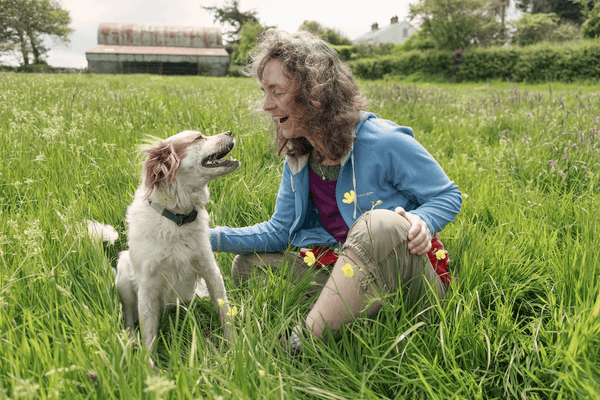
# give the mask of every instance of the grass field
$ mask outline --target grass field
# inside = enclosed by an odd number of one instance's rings
[[[269,219],[273,210],[283,161],[274,155],[266,120],[251,112],[260,106],[260,89],[248,79],[149,76],[29,75],[1,73],[0,82],[0,222],[0,398],[114,399],[130,398],[237,399],[524,398],[595,399],[600,397],[600,132],[600,87],[553,84],[530,86],[505,83],[450,85],[360,82],[375,114],[414,128],[417,139],[433,154],[464,195],[462,213],[441,234],[452,258],[451,271],[459,277],[444,300],[423,320],[404,310],[400,296],[386,296],[382,310],[375,318],[355,321],[343,330],[338,340],[308,342],[300,359],[290,359],[277,343],[277,334],[306,315],[308,305],[299,302],[311,279],[295,287],[273,275],[263,289],[258,278],[239,290],[233,286],[229,270],[233,255],[217,254],[232,304],[238,307],[234,344],[224,344],[216,313],[204,298],[163,318],[157,356],[161,371],[151,368],[144,350],[135,350],[121,321],[111,268],[118,251],[126,248],[124,213],[140,180],[139,145],[148,134],[165,137],[189,128],[212,134],[232,130],[238,143],[232,155],[243,161],[239,171],[211,184],[211,225],[244,226]],[[122,237],[109,248],[89,238],[84,220],[91,218],[116,226]]]

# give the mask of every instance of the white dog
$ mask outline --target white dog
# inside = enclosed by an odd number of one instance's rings
[[[156,146],[142,150],[148,156],[143,166],[142,183],[136,192],[133,203],[127,208],[128,250],[120,253],[116,273],[116,285],[123,307],[123,314],[126,326],[133,332],[135,321],[139,318],[143,341],[148,350],[152,350],[156,341],[160,316],[168,305],[176,305],[181,301],[190,301],[194,295],[196,285],[204,278],[213,303],[219,314],[227,340],[231,337],[231,327],[228,315],[229,307],[222,276],[214,258],[209,240],[209,217],[205,208],[209,200],[208,181],[235,171],[241,165],[238,160],[224,158],[234,147],[235,141],[230,131],[207,137],[196,131],[185,131],[159,142]]]

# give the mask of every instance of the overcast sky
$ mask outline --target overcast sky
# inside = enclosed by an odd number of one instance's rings
[[[68,67],[83,68],[88,67],[84,52],[97,44],[97,25],[102,22],[151,23],[208,27],[219,26],[213,22],[212,15],[200,7],[205,6],[223,7],[227,0],[59,0],[63,8],[69,11],[72,19],[71,27],[74,31],[71,37],[71,44],[67,47],[51,43],[51,48],[47,60],[50,65],[57,67]],[[409,14],[408,4],[413,0],[295,0],[240,0],[240,11],[247,11],[254,8],[258,12],[258,18],[261,23],[295,33],[304,20],[316,20],[325,26],[339,30],[349,39],[353,39],[369,31],[373,22],[377,22],[381,28],[389,25],[392,16],[397,15],[401,21]]]

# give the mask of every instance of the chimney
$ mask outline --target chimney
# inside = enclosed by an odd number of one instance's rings
[[[378,23],[376,22],[374,23],[373,23],[371,27],[372,31],[374,31],[378,29]]]
[[[398,16],[396,15],[397,16],[393,16],[391,19],[390,25],[391,24],[399,23],[398,22]]]

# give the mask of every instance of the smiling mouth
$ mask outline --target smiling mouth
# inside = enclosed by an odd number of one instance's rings
[[[239,161],[231,157],[228,159],[222,159],[234,148],[234,142],[231,143],[205,158],[202,162],[202,166],[208,168],[213,168],[225,166],[232,163],[236,163]]]

